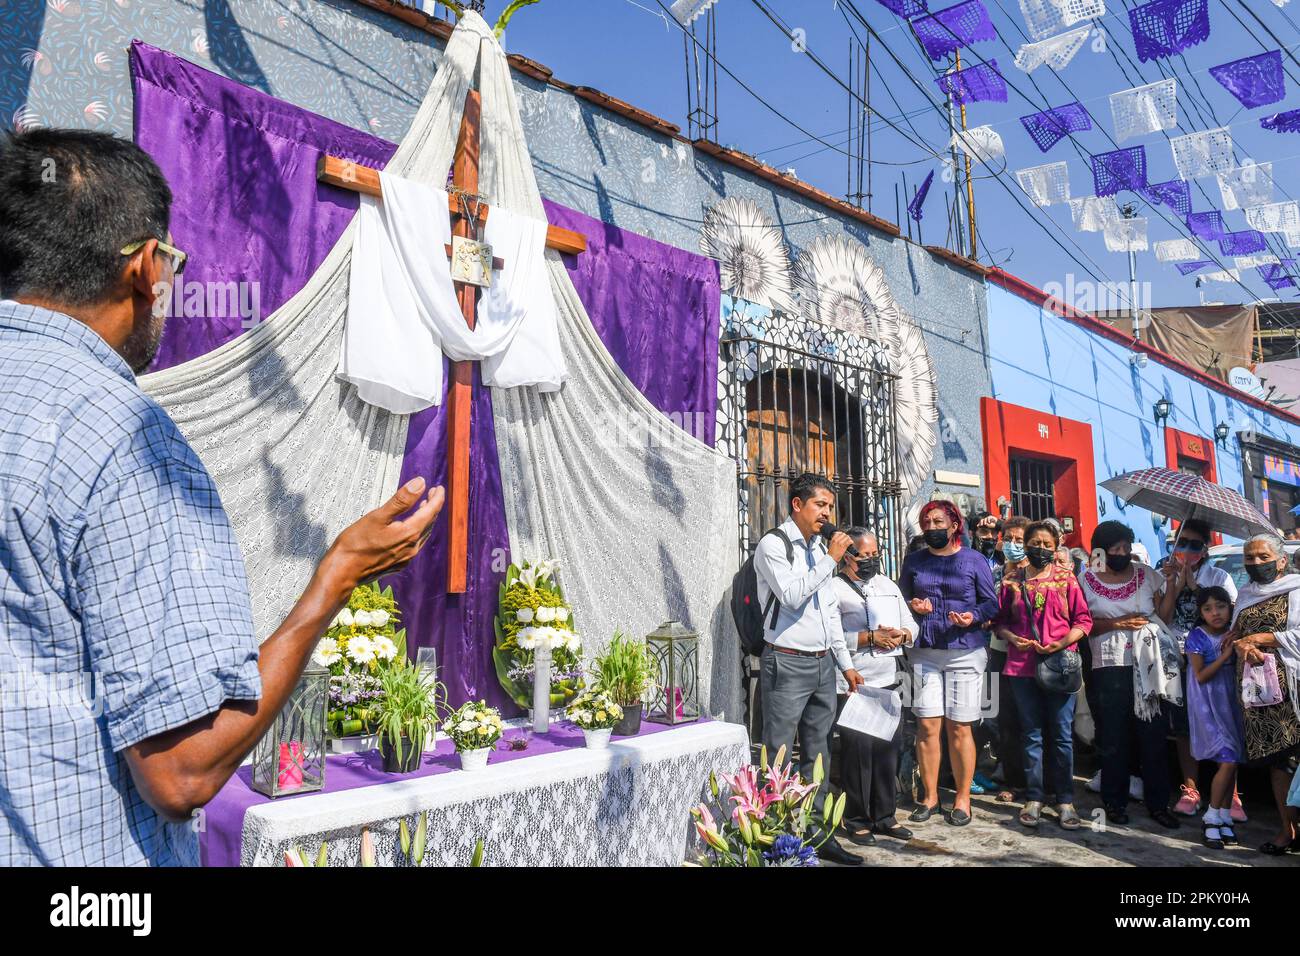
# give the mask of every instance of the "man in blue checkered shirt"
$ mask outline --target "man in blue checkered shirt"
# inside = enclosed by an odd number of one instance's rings
[[[338,536],[288,619],[259,647],[255,641],[242,556],[209,474],[169,417],[134,381],[158,351],[170,284],[184,266],[184,253],[169,244],[170,191],[155,163],[132,143],[88,131],[39,130],[0,137],[0,528],[0,865],[172,865],[198,862],[193,816],[229,778],[281,709],[322,633],[358,583],[406,564],[422,546],[442,503],[442,491],[416,479]]]

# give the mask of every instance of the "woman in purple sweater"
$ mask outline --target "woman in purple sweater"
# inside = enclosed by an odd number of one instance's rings
[[[919,622],[919,634],[908,657],[912,670],[912,706],[917,719],[917,762],[924,792],[909,819],[917,824],[927,821],[939,805],[938,786],[941,730],[945,730],[957,793],[946,821],[958,827],[970,823],[970,788],[977,759],[972,727],[980,717],[983,680],[987,662],[987,624],[997,615],[998,603],[992,573],[986,558],[961,544],[962,519],[955,505],[945,501],[931,501],[920,510],[920,525],[927,547],[905,557],[898,586]]]

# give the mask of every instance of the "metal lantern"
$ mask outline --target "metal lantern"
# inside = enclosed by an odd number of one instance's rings
[[[655,691],[645,716],[647,720],[672,725],[696,721],[700,715],[698,675],[699,635],[678,621],[673,620],[665,623],[646,637],[646,646],[650,658],[657,670]]]
[[[327,717],[329,670],[311,663],[306,670],[268,731],[255,747],[253,758],[252,788],[273,798],[287,795],[321,790],[324,784],[327,741]]]

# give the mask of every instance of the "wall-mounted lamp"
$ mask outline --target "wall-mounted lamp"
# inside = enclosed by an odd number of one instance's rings
[[[1161,398],[1153,405],[1153,413],[1156,424],[1164,427],[1172,409],[1172,402],[1166,398]]]
[[[1226,442],[1230,432],[1230,428],[1227,423],[1221,422],[1215,426],[1214,432],[1216,441],[1221,447],[1226,447]]]

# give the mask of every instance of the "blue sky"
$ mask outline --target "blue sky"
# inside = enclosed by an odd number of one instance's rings
[[[1225,125],[1231,127],[1237,158],[1272,162],[1276,202],[1300,197],[1300,135],[1261,130],[1259,118],[1300,106],[1300,13],[1300,3],[1280,10],[1269,0],[1209,0],[1210,38],[1179,57],[1140,64],[1126,14],[1133,0],[1107,0],[1104,45],[1092,38],[1060,74],[1045,65],[1027,74],[1012,63],[1027,31],[1016,0],[984,0],[1000,38],[973,44],[962,65],[995,60],[1010,86],[1008,103],[971,103],[966,110],[969,126],[992,124],[1006,146],[1005,172],[999,185],[990,169],[974,166],[981,261],[1001,266],[1037,285],[1099,280],[1127,284],[1128,254],[1107,251],[1101,233],[1075,231],[1068,206],[1034,207],[1015,184],[1014,170],[1064,160],[1068,164],[1072,196],[1094,193],[1087,155],[1116,149],[1109,94],[1174,76],[1178,84],[1178,124],[1169,137]],[[686,81],[682,31],[662,17],[657,0],[543,0],[517,13],[506,38],[507,48],[545,63],[565,82],[591,85],[685,126]],[[846,147],[849,103],[847,92],[793,45],[752,0],[717,0],[718,60],[772,106],[834,147]],[[719,139],[839,196],[847,192],[846,156],[789,125],[723,73],[719,73]],[[946,116],[929,106],[916,87],[873,38],[871,106],[931,149],[946,153],[949,136]],[[1242,286],[1214,282],[1200,288],[1150,251],[1137,254],[1138,281],[1149,282],[1152,306],[1231,302],[1277,297],[1253,268],[1242,270]],[[807,48],[844,80],[849,74],[850,29],[840,0],[762,0],[790,29],[803,29]],[[873,124],[873,211],[896,222],[895,186],[914,188],[939,161],[877,119]],[[1208,67],[1268,50],[1283,49],[1288,96],[1277,104],[1247,110],[1208,74]],[[854,0],[854,5],[913,76],[941,102],[933,76],[945,66],[929,63],[904,21],[874,0]],[[1093,117],[1094,128],[1041,153],[1017,118],[1078,99]],[[1178,177],[1166,134],[1156,132],[1118,142],[1120,147],[1145,145],[1151,183]],[[1187,236],[1175,214],[1124,191],[1116,199],[1136,201],[1138,215],[1148,217],[1150,241]],[[943,190],[954,192],[937,174],[925,207],[922,238],[928,243],[948,242]],[[1192,181],[1193,210],[1223,208],[1213,176]],[[1242,211],[1224,213],[1228,230],[1247,229]],[[1280,236],[1270,236],[1270,251],[1288,255]],[[1234,265],[1212,243],[1212,252],[1225,266]],[[931,0],[931,11],[949,5],[945,0]],[[1269,37],[1252,12],[1277,36]],[[860,38],[864,28],[848,15]]]

